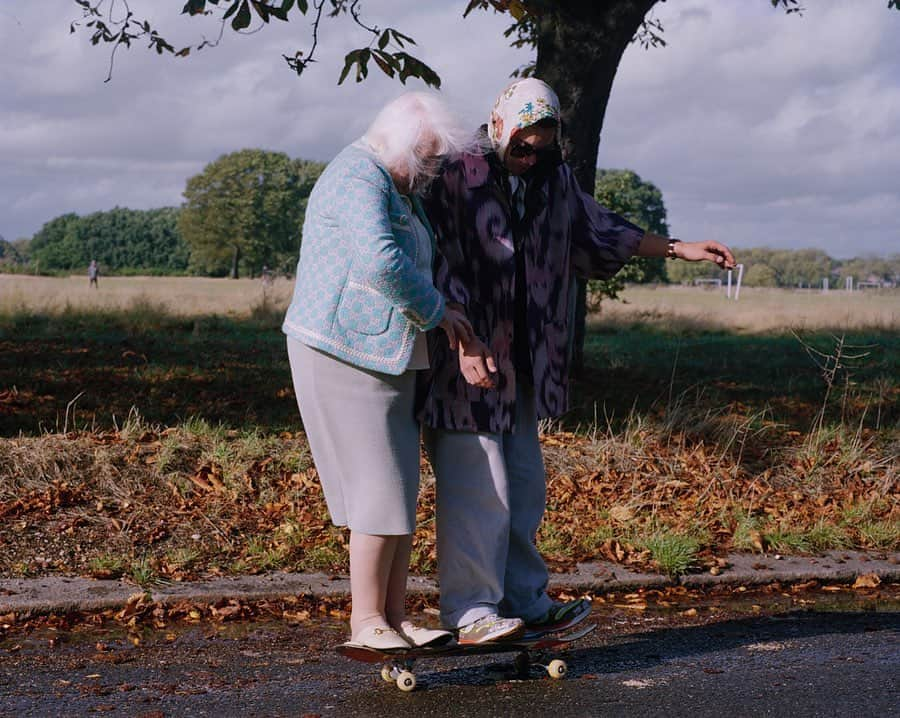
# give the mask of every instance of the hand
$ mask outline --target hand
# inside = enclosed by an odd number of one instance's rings
[[[676,242],[674,248],[676,257],[689,261],[711,261],[717,264],[720,268],[729,269],[736,266],[735,260],[729,248],[718,242],[710,240],[697,242]]]
[[[460,369],[467,382],[474,386],[485,389],[490,389],[496,387],[496,375],[497,369],[494,357],[489,348],[480,339],[474,338],[469,342],[460,344],[459,355]]]
[[[471,341],[474,335],[471,325],[468,320],[462,312],[448,305],[445,309],[445,314],[439,325],[444,330],[448,337],[450,348],[455,351],[460,343],[465,343]]]

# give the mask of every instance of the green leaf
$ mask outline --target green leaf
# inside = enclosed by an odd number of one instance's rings
[[[392,28],[387,28],[386,31],[390,32],[393,37],[395,42],[401,47],[404,47],[404,41],[414,45],[417,44],[414,39]]]
[[[378,42],[378,46],[380,50],[384,50],[388,44],[390,39],[390,35],[388,30],[385,30],[379,38]]]
[[[394,57],[401,65],[399,79],[404,84],[409,77],[419,78],[429,86],[439,89],[441,84],[440,77],[428,66],[417,58],[413,57],[407,53],[404,52],[394,53]]]
[[[346,78],[352,66],[356,64],[356,82],[360,82],[366,78],[368,73],[368,62],[371,57],[371,51],[367,48],[362,48],[350,52],[345,57],[345,64],[340,76],[338,83],[340,86]]]
[[[251,0],[252,5],[256,12],[265,24],[269,22],[270,7],[266,3],[259,0]]]
[[[268,9],[270,14],[280,20],[287,22],[288,20],[287,9],[283,7],[269,7]]]
[[[205,6],[206,0],[188,0],[185,4],[182,10],[182,14],[187,14],[191,15],[202,14],[205,10]]]
[[[231,23],[233,30],[238,31],[247,28],[251,23],[252,18],[248,0],[241,0],[240,8]]]
[[[392,55],[381,50],[373,50],[373,58],[381,70],[387,75],[393,79],[395,72],[398,68]]]
[[[368,76],[368,61],[371,56],[371,52],[368,48],[361,50],[357,68],[356,82],[360,82]]]
[[[345,64],[340,75],[338,83],[340,86],[346,78],[353,64],[357,63],[360,50],[353,50],[345,56]]]
[[[464,18],[468,16],[474,9],[485,9],[486,7],[484,0],[470,0],[470,1],[463,13]]]
[[[223,19],[227,19],[233,15],[241,5],[242,0],[234,0],[233,4],[230,6],[223,16]]]
[[[428,66],[422,63],[420,77],[427,85],[436,89],[440,89],[441,85],[441,80],[438,74]]]

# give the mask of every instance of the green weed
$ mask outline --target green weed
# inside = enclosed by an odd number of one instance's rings
[[[663,573],[670,576],[678,576],[683,574],[695,564],[702,542],[696,537],[688,535],[671,533],[657,533],[640,541],[639,545],[650,551],[652,558]]]
[[[869,548],[881,550],[897,550],[900,546],[900,524],[896,521],[883,520],[881,521],[866,521],[859,524],[857,528],[865,546]]]
[[[118,578],[124,575],[129,567],[128,561],[123,557],[114,555],[104,554],[104,555],[92,558],[88,564],[88,568],[89,572],[92,576],[106,578]]]
[[[135,583],[142,587],[148,587],[159,583],[160,577],[151,558],[146,555],[132,562],[128,569],[128,574]]]

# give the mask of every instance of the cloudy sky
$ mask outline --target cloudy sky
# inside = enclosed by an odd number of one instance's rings
[[[822,248],[834,257],[900,253],[900,12],[886,9],[887,0],[814,0],[801,18],[772,9],[768,0],[668,0],[654,11],[665,28],[666,48],[646,50],[633,44],[626,52],[613,89],[600,146],[600,167],[630,168],[662,189],[672,234],[687,239],[716,238],[737,247]],[[47,220],[71,210],[80,214],[121,206],[140,209],[179,204],[187,178],[224,153],[251,146],[286,152],[292,156],[326,161],[362,132],[378,107],[403,89],[374,71],[366,83],[336,85],[344,53],[368,40],[346,20],[322,24],[319,62],[298,80],[281,58],[309,45],[307,22],[277,23],[247,37],[227,31],[219,46],[184,59],[160,58],[140,47],[118,53],[112,81],[106,84],[109,48],[90,46],[86,33],[69,34],[69,23],[81,14],[72,0],[0,0],[0,235],[9,240],[33,235]],[[483,13],[461,19],[466,0],[371,0],[363,5],[371,24],[392,25],[419,41],[421,57],[442,75],[444,95],[472,127],[481,123],[512,70],[530,60],[527,52],[510,49],[502,35],[506,20]],[[177,47],[217,35],[216,26],[179,15],[184,0],[130,0],[138,15],[148,15]]]

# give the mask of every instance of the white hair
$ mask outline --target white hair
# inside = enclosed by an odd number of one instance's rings
[[[407,92],[385,106],[378,114],[365,133],[363,138],[390,172],[397,171],[408,177],[412,188],[421,188],[433,179],[439,168],[437,163],[428,161],[429,157],[420,155],[420,144],[430,139],[435,141],[429,149],[433,150],[435,155],[447,156],[461,152],[473,146],[474,139],[471,133],[464,130],[457,119],[449,110],[443,100],[433,94],[424,92]]]

